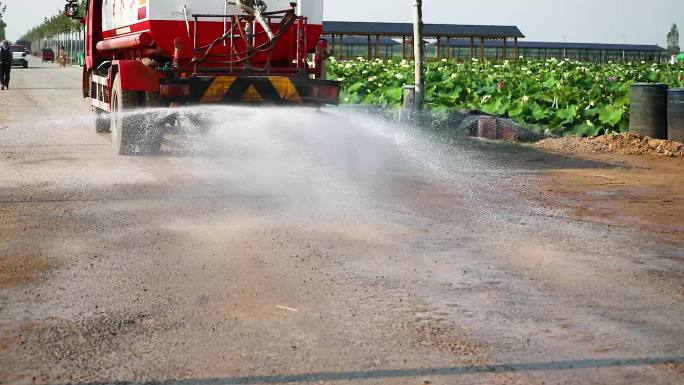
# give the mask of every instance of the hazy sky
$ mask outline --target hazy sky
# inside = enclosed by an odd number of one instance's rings
[[[530,41],[553,41],[613,43],[666,44],[666,34],[673,22],[677,22],[682,29],[682,38],[684,42],[684,0],[466,0],[424,0],[424,18],[427,23],[484,24],[517,25]],[[325,0],[325,19],[330,20],[407,22],[411,20],[412,0]],[[8,24],[8,37],[14,40],[45,17],[55,13],[64,4],[64,0],[0,0],[8,7],[5,19]]]

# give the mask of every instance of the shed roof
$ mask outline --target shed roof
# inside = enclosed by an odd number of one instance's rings
[[[432,24],[424,24],[424,35],[427,37],[468,37],[500,38],[507,37],[511,38],[516,37],[521,38],[525,37],[519,29],[515,26],[468,25]],[[398,36],[409,36],[413,34],[413,25],[410,23],[387,23],[365,22],[324,21],[323,26],[323,32],[326,34],[369,35]]]
[[[365,37],[344,37],[343,42],[346,45],[364,45],[364,46],[368,44],[368,39]],[[402,44],[396,41],[390,38],[380,38],[380,45],[394,46]],[[376,39],[374,36],[371,40],[371,45],[376,45]],[[332,36],[328,35],[324,35],[323,38],[330,40]]]
[[[662,51],[666,51],[666,49],[656,45],[611,44],[587,43],[546,42],[541,42],[519,41],[517,45],[521,48],[546,49],[581,49],[596,50],[619,51],[651,51],[655,52]],[[449,45],[456,47],[470,47],[470,40],[449,40]],[[503,40],[487,40],[484,47],[503,47]],[[447,45],[446,39],[440,39],[440,45]],[[479,46],[479,42],[475,42],[476,46]],[[508,43],[509,47],[512,46],[512,43]]]

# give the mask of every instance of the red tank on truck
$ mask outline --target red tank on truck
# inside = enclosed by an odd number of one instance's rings
[[[96,116],[95,123],[97,132],[112,132],[115,151],[122,155],[137,155],[159,151],[162,133],[142,127],[139,116],[127,112],[146,107],[154,108],[173,107],[203,103],[226,104],[276,104],[321,105],[338,103],[340,87],[338,82],[324,79],[327,44],[322,38],[323,0],[177,0],[88,0],[84,9],[79,9],[78,0],[67,0],[65,15],[81,20],[85,27],[85,60],[83,72],[83,96],[88,98]]]

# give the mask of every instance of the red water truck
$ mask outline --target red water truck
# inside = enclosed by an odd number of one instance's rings
[[[153,122],[143,108],[170,108],[203,103],[214,104],[289,104],[318,106],[338,103],[340,86],[338,82],[323,79],[327,44],[321,37],[323,10],[323,0],[160,0],[87,0],[84,18],[76,0],[67,0],[65,15],[80,19],[85,26],[85,63],[83,73],[83,96],[89,100],[95,115],[96,132],[111,132],[115,152],[121,155],[144,155],[159,152],[164,131],[162,124]]]

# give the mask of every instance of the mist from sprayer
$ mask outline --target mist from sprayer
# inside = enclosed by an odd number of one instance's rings
[[[471,185],[461,176],[468,174],[457,171],[472,169],[477,162],[448,145],[424,135],[420,131],[375,114],[347,108],[297,108],[218,106],[196,106],[177,110],[175,117],[179,128],[166,137],[161,157],[190,157],[201,172],[203,182],[233,194],[259,197],[281,202],[281,206],[289,211],[319,213],[365,211],[391,192],[398,175],[409,175],[448,185],[463,192]],[[145,113],[165,115],[169,110],[151,110]]]
[[[416,128],[359,107],[342,107],[330,108],[227,106],[212,105],[137,110],[126,114],[144,115],[146,124],[167,125],[161,153],[154,156],[114,156],[112,169],[104,175],[86,172],[61,178],[63,190],[92,181],[112,184],[164,184],[166,196],[220,196],[227,201],[238,199],[242,202],[261,202],[262,206],[292,215],[324,215],[357,214],[391,201],[388,197],[407,190],[399,183],[426,184],[439,187],[440,191],[462,197],[475,205],[482,194],[482,184],[500,183],[492,177],[496,169],[469,147],[468,141],[453,135],[442,137],[434,135],[434,130]],[[23,142],[30,141],[37,125],[53,127],[93,127],[92,114],[85,113],[45,120],[12,123],[14,133],[21,133]],[[80,153],[110,152],[109,134],[88,133],[87,146],[77,148]],[[54,132],[57,141],[83,140],[83,131]],[[33,151],[70,152],[68,147],[37,148]],[[131,174],[131,167],[139,172]],[[412,192],[421,194],[420,188]],[[75,135],[82,139],[68,138]]]
[[[162,183],[164,196],[215,196],[226,201],[253,202],[273,214],[277,211],[292,216],[311,215],[320,216],[354,215],[389,203],[392,195],[409,192],[421,195],[421,186],[409,191],[402,183],[437,187],[443,193],[461,197],[480,212],[488,211],[480,198],[488,185],[502,183],[494,174],[504,165],[492,164],[456,136],[438,137],[433,131],[402,124],[381,114],[356,107],[325,108],[229,106],[192,106],[174,109],[165,108],[136,110],[126,114],[145,115],[147,123],[167,125],[160,155],[139,157],[114,156],[112,169],[105,173],[90,173],[88,167],[76,176],[66,172],[57,188],[62,190],[97,182],[113,185],[153,185]],[[12,132],[21,135],[21,142],[31,142],[37,125],[53,127],[93,127],[92,114],[87,113],[23,122],[11,122]],[[82,154],[110,153],[109,134],[91,134],[77,151]],[[83,140],[83,130],[53,132],[56,142]],[[36,147],[33,151],[69,154],[70,148],[57,146],[48,148]]]

